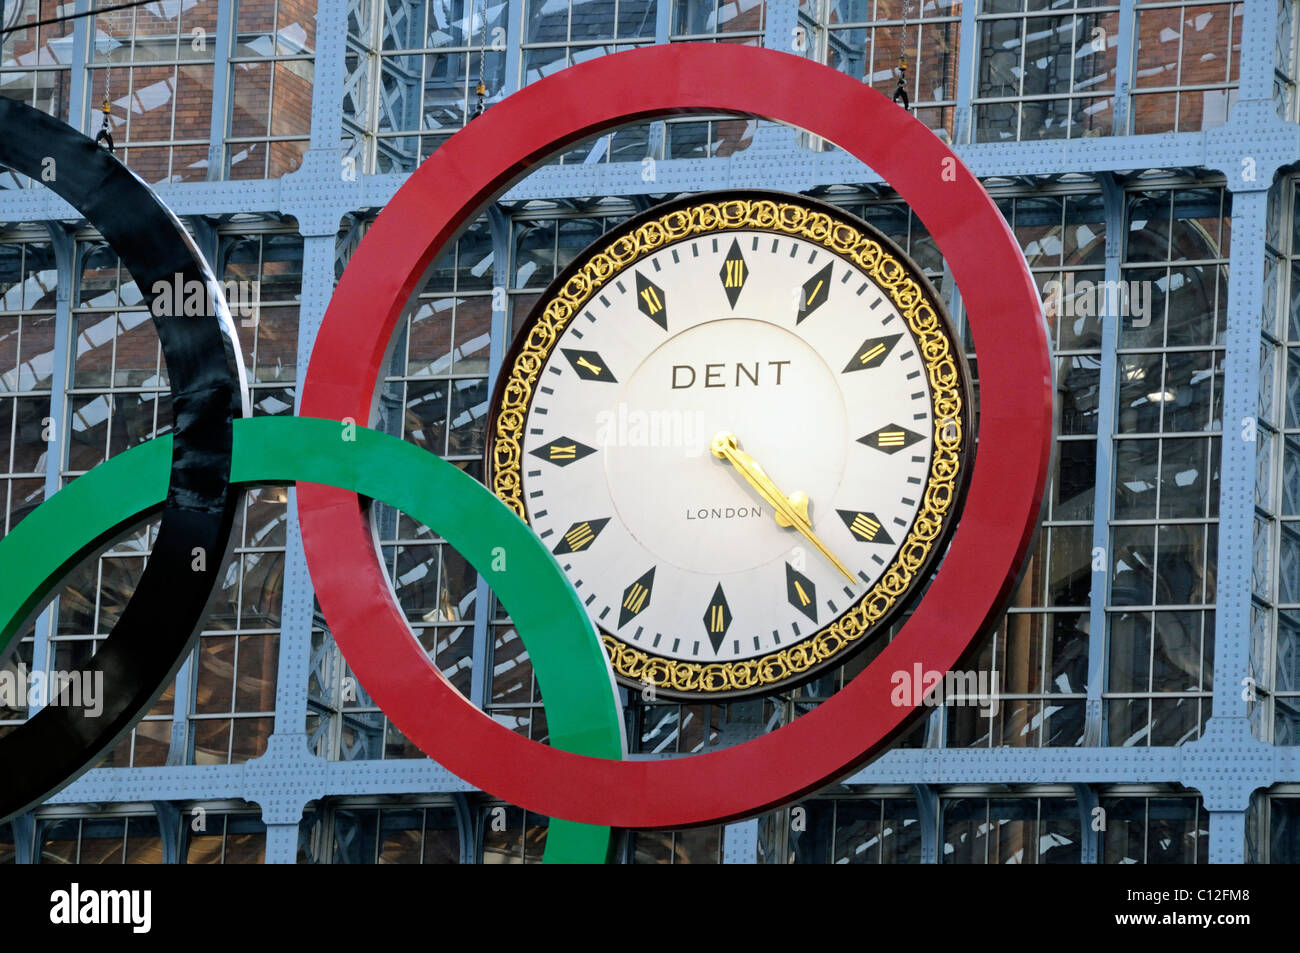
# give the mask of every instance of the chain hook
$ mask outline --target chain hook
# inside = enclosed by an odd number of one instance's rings
[[[898,82],[891,99],[897,104],[901,104],[904,109],[910,112],[910,99],[907,88],[908,23],[911,0],[905,0],[902,12],[902,31],[899,60],[897,70]]]
[[[102,125],[96,136],[95,144],[105,147],[110,154],[115,154],[115,146],[110,126],[111,107],[106,85],[105,97],[101,107],[103,116]]]

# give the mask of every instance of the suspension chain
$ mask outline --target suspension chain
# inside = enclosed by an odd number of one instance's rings
[[[900,53],[897,70],[898,76],[898,83],[892,98],[895,103],[901,103],[904,109],[910,110],[910,99],[907,87],[907,77],[909,42],[909,23],[912,0],[903,0]]]
[[[104,71],[104,96],[101,107],[102,117],[102,125],[96,136],[96,144],[104,146],[111,154],[115,153],[115,146],[110,126],[111,110],[111,57],[106,63]]]
[[[485,105],[484,101],[487,90],[485,83],[485,59],[487,47],[487,0],[482,0],[480,11],[481,26],[478,79],[476,90],[477,100],[472,119],[484,113]]]

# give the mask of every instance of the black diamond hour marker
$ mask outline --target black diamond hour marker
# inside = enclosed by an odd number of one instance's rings
[[[747,277],[747,268],[737,240],[734,239],[719,274],[731,307],[734,308]]]
[[[817,612],[816,589],[814,583],[807,577],[795,569],[792,564],[786,563],[787,596],[790,604],[805,615],[813,623],[817,623]]]
[[[891,455],[923,439],[921,435],[906,429],[896,424],[891,424],[857,439],[859,442]]]
[[[662,328],[667,331],[666,299],[663,290],[654,283],[647,279],[639,272],[635,272],[639,310]]]
[[[609,521],[609,518],[599,519],[574,523],[563,535],[560,542],[553,550],[554,555],[562,555],[581,551],[587,548],[597,537]]]
[[[595,452],[595,449],[567,437],[559,437],[530,452],[532,455],[561,467],[565,466]]]
[[[832,273],[832,264],[828,264],[818,272],[803,285],[800,312],[795,323],[799,323],[809,316],[828,300]]]
[[[897,334],[882,337],[870,338],[864,342],[844,369],[843,373],[877,367],[882,364],[902,335]]]
[[[562,348],[562,352],[582,380],[594,381],[617,382],[614,376],[605,365],[604,361],[597,352]]]
[[[848,510],[836,510],[852,534],[861,541],[884,544],[893,544],[893,539],[883,527],[874,513]]]
[[[655,567],[651,567],[646,573],[624,590],[618,624],[619,629],[648,606],[652,589]]]
[[[727,630],[732,622],[732,616],[721,586],[719,583],[712,597],[708,608],[703,618],[704,625],[715,654],[724,640]]]

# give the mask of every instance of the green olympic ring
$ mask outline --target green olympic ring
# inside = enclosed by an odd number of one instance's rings
[[[393,436],[336,421],[299,417],[260,417],[235,420],[231,483],[249,486],[303,481],[330,485],[387,503],[434,529],[484,576],[510,612],[531,659],[543,696],[552,745],[573,753],[619,760],[626,755],[620,705],[608,661],[579,599],[550,552],[523,522],[487,489],[453,465]],[[167,495],[172,438],[160,437],[133,448],[92,469],[36,508],[0,542],[0,577],[7,581],[0,595],[0,653],[68,571],[127,526],[161,507]],[[549,863],[604,863],[610,847],[610,828],[551,819],[543,861]],[[503,554],[505,568],[493,570]]]

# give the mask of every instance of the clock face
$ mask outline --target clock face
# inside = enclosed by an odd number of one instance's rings
[[[703,195],[657,208],[598,240],[548,289],[516,340],[494,398],[488,450],[489,486],[531,524],[555,555],[599,628],[619,679],[677,698],[721,698],[780,690],[838,663],[883,628],[923,584],[957,516],[970,442],[968,378],[958,341],[932,287],[899,249],[860,220],[799,195],[748,192]]]

